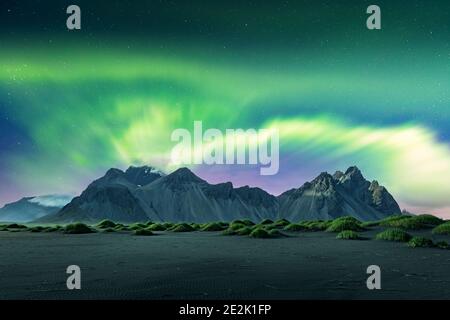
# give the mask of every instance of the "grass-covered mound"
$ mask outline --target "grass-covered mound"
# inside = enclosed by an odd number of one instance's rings
[[[428,226],[437,226],[444,223],[445,221],[435,216],[427,214],[421,214],[423,215],[418,215],[411,218],[418,222]]]
[[[361,226],[361,222],[356,219],[352,217],[342,217],[332,221],[328,228],[325,230],[328,232],[333,232],[352,231],[362,231],[365,229]]]
[[[129,227],[125,225],[121,224],[116,224],[116,226],[114,228],[115,231],[130,231]]]
[[[52,232],[56,232],[64,230],[65,229],[61,226],[57,225],[55,226],[50,226],[46,228],[45,228],[44,232],[50,233]]]
[[[145,229],[138,229],[134,231],[133,234],[137,236],[151,236],[155,234],[150,230],[146,229]]]
[[[269,231],[275,229],[282,228],[274,224],[259,224],[252,227],[257,228],[263,228],[267,231]]]
[[[39,226],[36,226],[28,228],[28,231],[35,233],[38,233],[46,231],[49,228],[47,227]]]
[[[283,228],[291,224],[291,222],[286,219],[280,219],[273,223],[274,226]]]
[[[346,230],[339,232],[335,239],[350,240],[360,240],[364,239],[356,232],[351,230]]]
[[[102,229],[112,228],[116,227],[117,224],[110,220],[106,219],[104,220],[103,220],[96,225],[97,228]]]
[[[424,237],[414,237],[408,242],[408,246],[411,247],[415,248],[418,247],[423,247],[427,248],[435,246],[432,240]]]
[[[223,224],[219,222],[212,222],[214,223],[209,223],[205,225],[200,229],[203,231],[222,231],[226,229],[227,229],[228,226]]]
[[[232,230],[236,230],[235,231],[247,226],[243,221],[237,220],[232,222],[231,222],[228,228]]]
[[[272,220],[268,219],[265,219],[263,220],[258,224],[263,225],[270,225],[274,223]]]
[[[28,229],[28,227],[24,225],[15,223],[10,224],[6,225],[6,228],[9,229]]]
[[[245,220],[240,220],[241,222],[242,223],[247,226],[254,226],[255,224],[254,222],[248,219],[243,219]]]
[[[388,229],[376,235],[376,239],[379,240],[393,241],[404,242],[408,242],[412,237],[411,235],[402,229],[396,228],[391,228],[393,229]]]
[[[135,223],[129,226],[129,230],[135,231],[136,230],[143,229],[147,228],[147,225],[143,223]]]
[[[194,230],[199,231],[201,231],[204,227],[208,225],[207,223],[203,224],[199,223],[191,223],[189,224]]]
[[[331,223],[336,222],[342,222],[344,221],[348,222],[352,222],[356,223],[361,224],[361,221],[360,221],[354,217],[350,216],[342,216],[330,221]]]
[[[174,223],[164,222],[166,223],[162,223],[162,224],[166,230],[167,230],[173,227],[174,226],[176,225]]]
[[[298,223],[301,225],[306,227],[308,231],[316,232],[319,231],[324,231],[331,225],[331,221],[326,221],[319,220],[315,221],[305,221]]]
[[[248,235],[250,235],[252,232],[254,228],[250,227],[246,226],[248,227],[244,227],[236,231],[235,230],[235,234],[243,236]]]
[[[66,225],[64,229],[64,233],[71,234],[84,234],[92,233],[96,232],[87,225],[83,223],[74,223],[72,224]]]
[[[107,229],[102,229],[102,232],[105,233],[113,233],[119,231],[114,228],[105,228]]]
[[[196,230],[190,225],[186,223],[175,224],[171,229],[170,227],[169,231],[176,232],[192,232]]]
[[[413,216],[407,215],[400,214],[396,215],[392,215],[385,218],[379,221],[379,225],[384,226],[390,226],[389,224],[392,222],[410,218]]]
[[[440,225],[445,222],[441,219],[432,215],[425,214],[423,215],[412,216],[402,215],[392,216],[387,218],[380,221],[379,226],[389,227],[400,228],[407,230],[417,230],[429,228],[432,228],[436,226]]]
[[[250,233],[250,237],[257,238],[271,238],[271,234],[270,236],[269,232],[262,228],[256,228]]]
[[[292,223],[283,228],[284,231],[292,232],[296,232],[308,230],[308,227],[302,224],[298,224]]]
[[[440,225],[439,225],[432,230],[433,235],[434,234],[437,234],[450,235],[450,221],[444,223]]]
[[[165,225],[157,223],[155,223],[150,226],[146,228],[147,230],[156,231],[165,231],[167,229]]]

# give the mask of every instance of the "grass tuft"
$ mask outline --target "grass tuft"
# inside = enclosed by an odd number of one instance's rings
[[[376,239],[379,240],[393,241],[402,242],[408,242],[412,237],[410,234],[403,230],[398,228],[394,228],[392,229],[388,229],[376,235]]]
[[[337,234],[336,239],[349,240],[360,240],[364,239],[356,232],[351,230],[344,230]]]
[[[28,227],[24,225],[15,223],[7,225],[6,224],[6,228],[9,229],[27,229]]]
[[[414,237],[408,242],[408,246],[414,248],[421,247],[425,248],[434,247],[434,244],[432,240],[424,237]]]
[[[364,229],[359,221],[354,218],[350,217],[343,217],[335,220],[331,222],[331,225],[325,230],[328,232],[340,232],[348,230],[353,231],[363,231]]]
[[[269,238],[271,237],[269,233],[269,232],[262,228],[256,228],[250,233],[250,237],[257,238]]]
[[[294,232],[303,231],[308,230],[308,227],[302,224],[298,224],[292,223],[284,227],[283,231]]]
[[[209,223],[205,225],[200,229],[203,231],[222,231],[228,228],[227,227],[227,226],[219,222],[215,222],[213,223]]]
[[[97,228],[102,229],[112,228],[116,227],[117,224],[110,220],[106,219],[104,220],[103,220],[96,225]]]
[[[87,225],[83,223],[75,223],[67,225],[66,225],[64,229],[64,233],[71,234],[83,234],[94,233],[95,231]]]
[[[151,236],[155,234],[150,230],[146,229],[145,229],[138,229],[134,231],[133,234],[137,236]]]
[[[449,221],[435,227],[432,231],[433,234],[437,234],[450,235],[450,221]]]
[[[192,232],[196,230],[190,225],[186,223],[175,224],[171,229],[170,227],[169,231],[176,232]]]

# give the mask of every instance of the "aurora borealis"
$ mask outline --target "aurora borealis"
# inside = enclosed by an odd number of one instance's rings
[[[77,2],[82,11],[82,30],[69,32],[65,28],[65,3],[39,2],[1,3],[0,23],[0,205],[24,196],[58,193],[78,194],[90,182],[111,167],[148,164],[170,171],[171,133],[175,128],[192,128],[193,121],[202,120],[204,126],[224,130],[228,128],[277,128],[280,133],[280,170],[276,176],[260,176],[258,170],[248,166],[198,166],[193,168],[198,175],[211,182],[231,181],[236,185],[258,186],[274,194],[299,186],[323,171],[333,172],[356,164],[368,179],[376,179],[389,190],[405,209],[450,217],[450,4],[446,1],[415,1],[406,2],[376,1],[382,10],[383,28],[377,32],[365,29],[367,1],[279,1],[249,2],[153,1],[128,4],[119,1]]]

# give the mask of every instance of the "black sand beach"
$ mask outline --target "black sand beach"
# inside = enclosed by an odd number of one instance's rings
[[[374,235],[380,230],[374,229],[363,234],[373,239],[362,241],[347,241],[335,239],[336,234],[323,232],[311,233],[293,233],[289,238],[271,239],[255,239],[237,236],[224,236],[217,232],[172,233],[163,231],[156,236],[145,237],[133,236],[128,233],[71,235],[52,233],[0,232],[0,299],[450,299],[450,251],[433,248],[408,248],[406,244],[373,240]],[[67,290],[66,285],[66,267],[73,264],[80,265],[82,274],[82,290]],[[368,290],[366,286],[366,268],[373,264],[381,266],[381,290]],[[414,233],[430,236],[430,231]],[[433,237],[437,240],[450,240],[445,237]]]

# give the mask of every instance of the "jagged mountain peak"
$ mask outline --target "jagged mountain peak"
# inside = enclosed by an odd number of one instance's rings
[[[104,177],[107,178],[113,178],[118,177],[123,175],[125,173],[121,170],[116,168],[111,168],[105,173]]]
[[[336,180],[340,180],[345,174],[341,171],[337,170],[339,171],[337,171],[333,174],[333,178]]]
[[[142,166],[138,167],[134,166],[130,166],[125,172],[124,174],[127,180],[138,186],[144,186],[152,182],[161,177],[166,175],[160,170],[150,166]]]
[[[206,182],[196,175],[189,169],[185,167],[183,167],[176,170],[163,178],[163,181],[166,183],[176,184],[197,183],[204,183]]]
[[[314,179],[310,182],[313,184],[319,183],[325,181],[334,181],[333,175],[332,177],[328,172],[322,172]]]
[[[351,166],[345,171],[345,175],[350,175],[354,174],[361,175],[361,170],[356,166]]]

